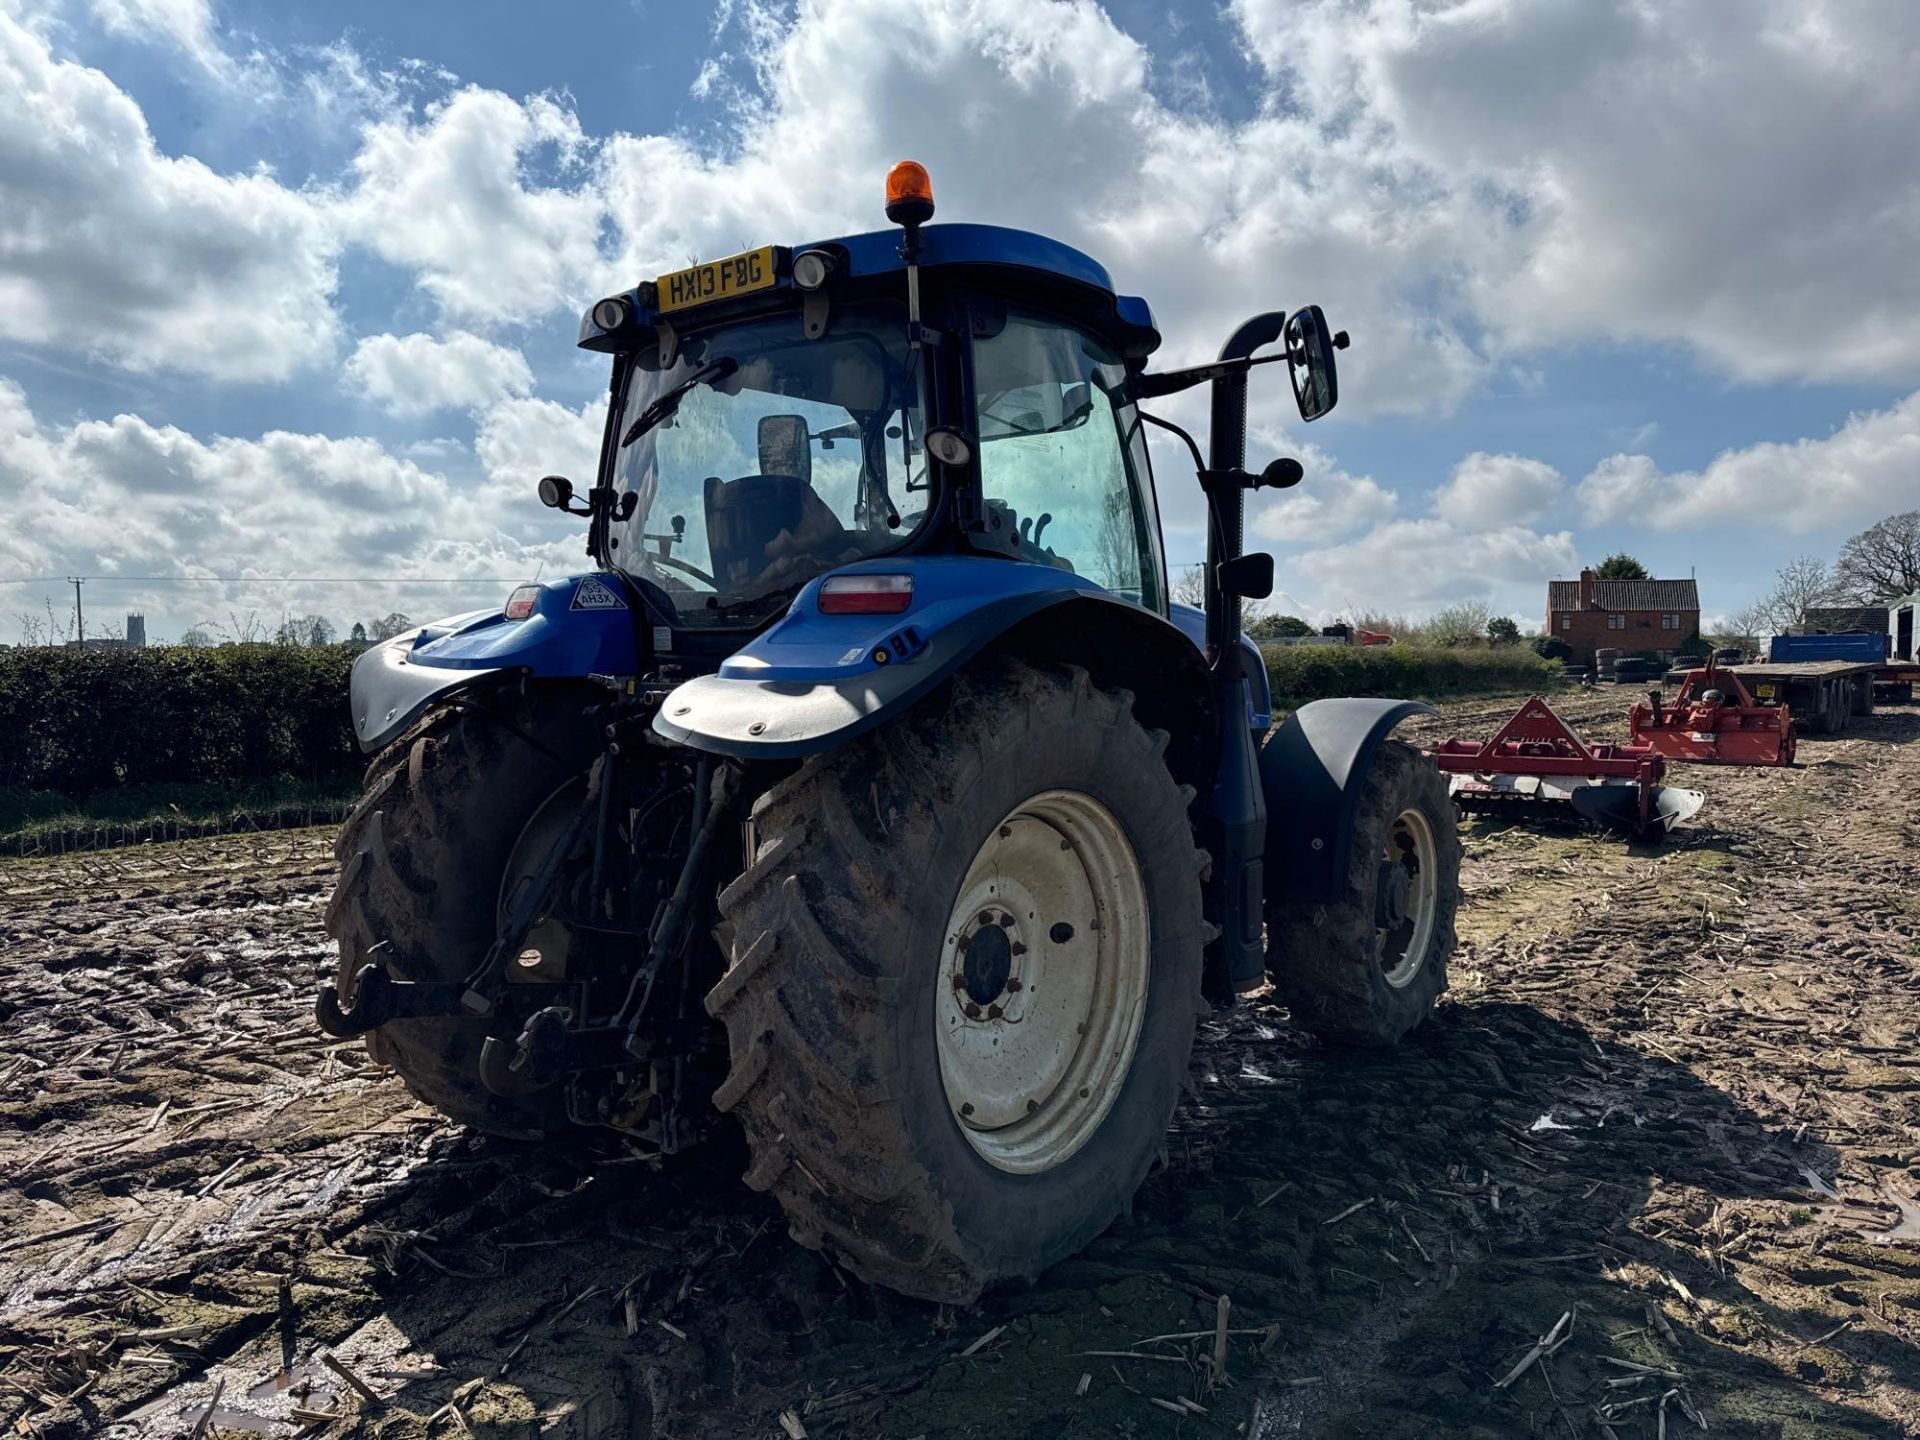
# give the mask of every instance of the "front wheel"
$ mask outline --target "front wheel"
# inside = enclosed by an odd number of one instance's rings
[[[1324,1039],[1363,1047],[1395,1044],[1424,1020],[1445,988],[1458,904],[1460,853],[1455,812],[1445,781],[1431,761],[1404,743],[1388,740],[1373,759],[1357,809],[1348,868],[1338,900],[1328,905],[1273,900],[1268,907],[1268,963],[1275,985],[1298,1025]]]
[[[922,1298],[966,1303],[996,1279],[1033,1275],[1088,1243],[1125,1208],[1161,1147],[1186,1070],[1200,1002],[1202,853],[1194,845],[1184,790],[1162,760],[1167,737],[1139,725],[1127,694],[1096,688],[1084,671],[1050,672],[1007,661],[961,678],[910,717],[808,764],[754,806],[755,858],[719,899],[730,966],[706,1003],[727,1024],[733,1067],[715,1102],[739,1116],[753,1155],[746,1182],[779,1198],[798,1242],[834,1250],[860,1276]]]

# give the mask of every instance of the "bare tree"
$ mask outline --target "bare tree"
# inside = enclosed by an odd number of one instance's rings
[[[403,612],[392,612],[371,623],[367,630],[368,638],[375,642],[381,642],[414,628],[414,622]]]
[[[1205,568],[1201,565],[1193,565],[1181,571],[1172,581],[1172,597],[1175,602],[1197,608],[1203,608],[1205,601]]]
[[[1436,613],[1426,627],[1428,643],[1454,648],[1468,647],[1487,643],[1489,622],[1493,619],[1489,605],[1480,601],[1466,601],[1445,607]]]
[[[1824,561],[1815,556],[1801,556],[1777,571],[1774,588],[1753,607],[1753,618],[1763,622],[1767,634],[1779,634],[1806,625],[1808,610],[1831,603],[1835,596],[1834,576]]]
[[[1763,637],[1772,633],[1767,609],[1763,603],[1756,602],[1728,615],[1722,626],[1712,634],[1711,639],[1716,646],[1735,646],[1751,654],[1757,653],[1759,642]]]
[[[1836,591],[1847,600],[1862,605],[1878,604],[1920,591],[1920,509],[1889,516],[1844,542],[1833,576]]]
[[[333,643],[336,633],[332,623],[323,616],[312,614],[286,617],[274,633],[274,643],[296,646],[321,646]]]
[[[215,643],[210,633],[210,622],[202,622],[189,627],[182,635],[178,643],[189,648],[207,648]]]

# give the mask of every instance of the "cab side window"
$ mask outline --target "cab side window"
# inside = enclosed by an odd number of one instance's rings
[[[1157,549],[1140,478],[1134,474],[1127,432],[1135,423],[1132,405],[1120,396],[1125,366],[1102,342],[1070,325],[1033,313],[1011,310],[998,328],[974,337],[973,352],[982,493],[993,530],[989,548],[1084,575],[1116,595],[1162,612]]]

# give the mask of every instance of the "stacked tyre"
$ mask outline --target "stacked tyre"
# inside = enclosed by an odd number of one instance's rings
[[[1610,681],[1615,678],[1615,672],[1620,653],[1619,648],[1603,647],[1595,650],[1595,665],[1599,680]]]

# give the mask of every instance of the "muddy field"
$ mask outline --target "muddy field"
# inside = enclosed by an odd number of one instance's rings
[[[311,1026],[331,836],[310,830],[0,864],[0,1425],[8,1435],[1077,1436],[1883,1436],[1920,1434],[1920,864],[1920,707],[1892,707],[1833,740],[1807,739],[1794,770],[1680,770],[1708,806],[1660,848],[1491,817],[1470,821],[1454,988],[1434,1021],[1397,1054],[1355,1055],[1317,1047],[1261,1003],[1206,1023],[1168,1154],[1127,1220],[1041,1282],[956,1313],[875,1291],[789,1242],[772,1204],[741,1187],[738,1147],[662,1163],[609,1147],[545,1154],[464,1134],[411,1103],[397,1081]],[[1564,705],[1591,736],[1617,739],[1626,696],[1609,690]],[[1455,706],[1444,730],[1485,733],[1510,706]]]

